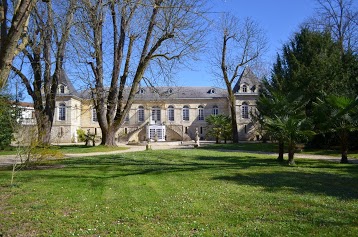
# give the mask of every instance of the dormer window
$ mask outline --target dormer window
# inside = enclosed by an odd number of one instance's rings
[[[144,92],[146,91],[142,88],[143,89],[140,89],[139,93],[142,94],[146,93]]]
[[[215,89],[211,88],[213,89],[211,89],[207,92],[210,94],[214,94],[215,93]]]
[[[242,92],[246,92],[245,93],[247,92],[247,87],[248,86],[244,85],[242,87]]]
[[[253,94],[256,90],[256,86],[255,85],[251,88],[251,91]]]
[[[65,93],[65,86],[64,85],[60,85],[60,93],[63,94]]]

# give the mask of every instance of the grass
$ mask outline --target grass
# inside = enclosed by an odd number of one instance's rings
[[[62,153],[83,153],[102,152],[106,152],[120,150],[125,150],[129,148],[123,147],[108,147],[100,145],[93,147],[94,146],[76,145],[52,145],[49,150],[58,151]],[[7,147],[6,149],[2,150],[0,150],[0,156],[3,155],[16,155],[16,147]]]
[[[267,152],[271,152],[278,153],[278,144],[276,143],[241,143],[237,144],[214,144],[206,146],[207,149],[216,149],[237,150],[250,151]],[[310,149],[304,149],[301,151],[297,153],[303,154],[324,155],[338,157],[342,156],[341,155],[340,150],[332,149],[328,150]],[[348,154],[349,158],[357,158],[358,160],[358,152],[357,150],[355,151],[348,151]]]
[[[105,152],[121,150],[126,150],[129,148],[121,146],[115,147],[109,147],[101,145],[95,146],[76,145],[59,145],[57,146],[52,146],[55,148],[59,149],[61,152],[66,153],[84,153],[101,152]]]
[[[297,160],[298,165],[291,167],[277,163],[274,158],[262,155],[203,149],[184,149],[178,150],[152,151],[53,161],[49,161],[42,166],[20,172],[15,176],[16,186],[9,187],[10,170],[0,170],[0,235],[9,236],[358,236],[358,165],[344,165],[312,160]]]

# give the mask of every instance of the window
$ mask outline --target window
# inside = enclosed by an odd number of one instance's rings
[[[138,121],[140,122],[144,122],[144,107],[143,106],[139,106],[138,109]]]
[[[211,89],[207,92],[210,94],[214,94],[215,93],[215,89],[211,88],[213,89]]]
[[[219,113],[218,108],[219,107],[215,105],[214,107],[213,105],[212,114],[213,115],[218,115]]]
[[[173,106],[169,106],[168,109],[168,120],[170,121],[174,121],[174,107]]]
[[[251,91],[253,94],[256,90],[256,86],[255,85],[251,88]]]
[[[248,109],[248,105],[244,102],[241,107],[241,117],[245,119],[248,119],[249,118]]]
[[[161,111],[159,107],[152,107],[152,114],[151,112],[152,117],[152,121],[156,122],[160,122],[161,120]]]
[[[198,120],[202,121],[203,119],[204,121],[204,110],[203,106],[200,105],[198,108]]]
[[[125,117],[125,122],[129,122],[130,121],[129,112],[128,112]]]
[[[62,104],[59,104],[59,119],[60,121],[64,121],[66,118],[66,105],[64,103],[60,103]]]
[[[183,109],[183,115],[182,113],[183,117],[184,122],[185,121],[189,121],[189,107],[188,106],[184,106]]]
[[[60,93],[63,94],[65,93],[65,89],[64,85],[60,85]]]
[[[247,92],[247,87],[248,86],[244,85],[242,87],[242,92]]]
[[[94,122],[98,122],[97,113],[95,108],[93,108],[92,111],[92,121]]]
[[[142,94],[146,93],[145,92],[145,90],[144,89],[140,89],[139,93]]]

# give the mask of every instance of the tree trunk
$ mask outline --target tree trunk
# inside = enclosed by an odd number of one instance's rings
[[[288,149],[288,164],[291,165],[295,165],[294,159],[295,145],[293,144],[289,144]]]
[[[284,143],[283,141],[279,141],[279,152],[277,160],[280,162],[283,162],[284,160]]]
[[[115,135],[117,131],[116,129],[110,128],[108,129],[102,129],[102,138],[101,145],[108,146],[117,146],[117,144],[115,140]]]
[[[232,133],[233,143],[239,143],[238,129],[236,115],[236,110],[235,99],[234,95],[230,95],[231,93],[229,95],[230,109],[231,115]]]
[[[349,133],[345,131],[343,131],[340,137],[341,141],[341,159],[340,163],[348,163],[348,144],[349,138],[348,140],[349,134]]]
[[[37,122],[38,134],[38,143],[37,145],[42,147],[51,145],[51,138],[52,122],[47,116],[35,111],[36,118]]]

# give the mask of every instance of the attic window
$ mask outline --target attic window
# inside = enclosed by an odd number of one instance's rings
[[[215,93],[215,89],[211,88],[213,89],[211,89],[207,92],[210,94],[214,94]]]
[[[63,94],[65,93],[65,86],[64,85],[60,85],[60,93]]]
[[[168,93],[171,93],[169,94],[173,93],[173,89],[171,88],[169,88],[168,91]]]
[[[145,90],[144,89],[140,89],[139,93],[142,94],[144,94]]]
[[[242,87],[242,92],[247,92],[247,87],[248,86],[244,85]]]
[[[251,92],[254,93],[256,89],[256,88],[255,84],[251,89]]]

